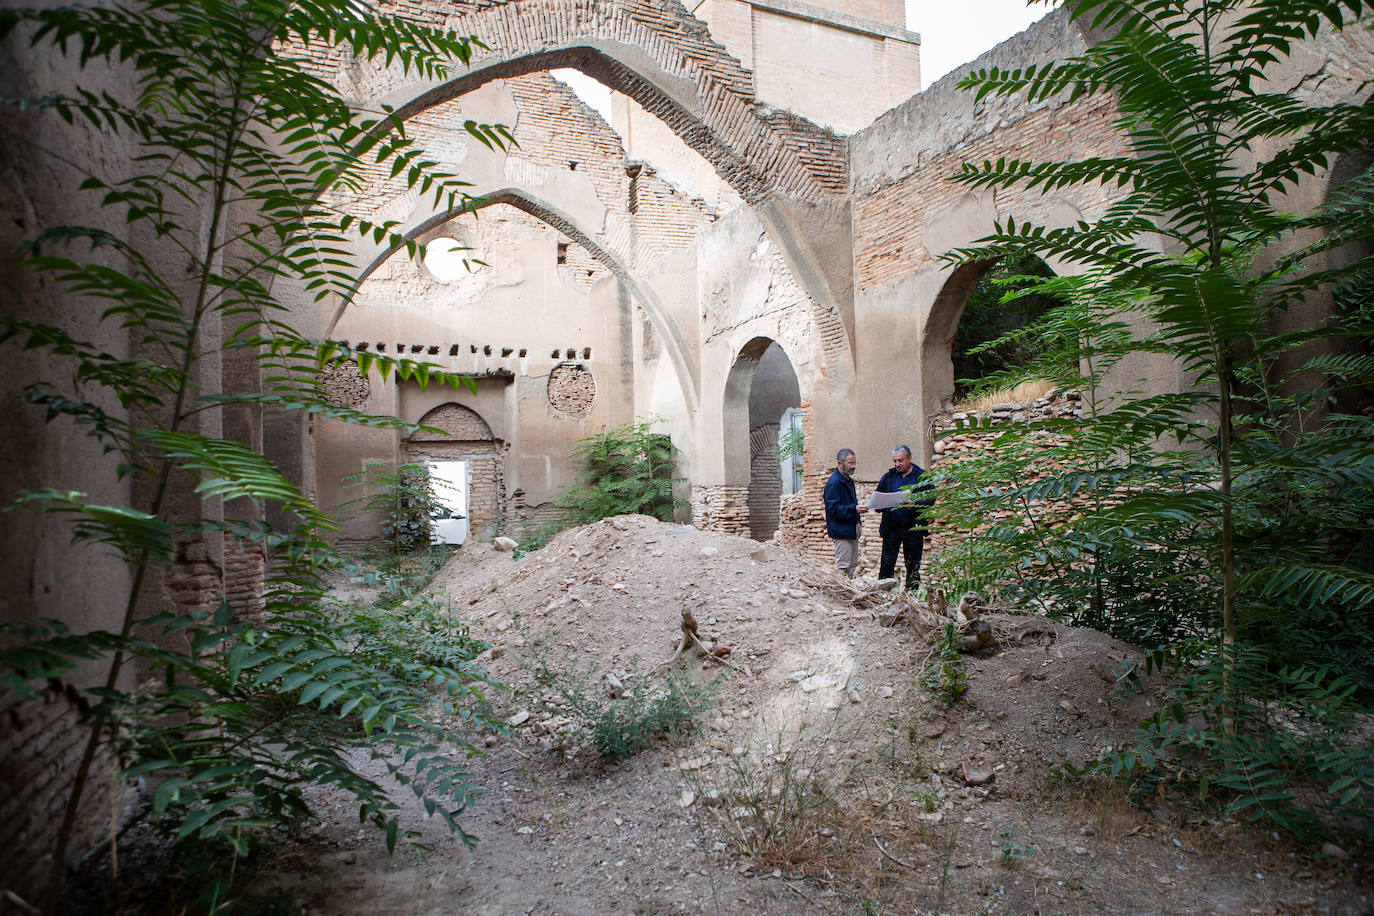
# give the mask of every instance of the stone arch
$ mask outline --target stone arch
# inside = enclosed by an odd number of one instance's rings
[[[428,24],[481,36],[488,49],[476,49],[469,67],[461,75],[445,80],[418,81],[393,89],[375,100],[392,106],[405,117],[464,94],[489,81],[536,71],[563,68],[577,69],[631,98],[670,127],[686,144],[701,154],[746,201],[756,205],[775,193],[813,199],[847,192],[848,172],[844,140],[795,115],[760,105],[754,93],[752,74],[711,38],[706,25],[675,0],[499,0],[451,4],[439,10],[415,10]]]
[[[505,509],[504,487],[506,444],[494,436],[490,426],[475,410],[454,402],[447,402],[430,409],[419,420],[420,425],[439,429],[440,433],[418,430],[403,440],[402,451],[405,461],[418,463],[428,460],[464,460],[467,465],[467,488],[469,531],[480,537],[488,537],[496,531]]]
[[[785,366],[793,384],[798,380],[790,358],[771,337],[757,336],[748,340],[740,349],[726,378],[723,391],[721,444],[723,461],[723,484],[707,486],[694,486],[692,492],[694,524],[705,530],[713,530],[746,537],[753,536],[755,526],[750,507],[752,476],[752,462],[767,435],[756,436],[751,426],[750,400],[755,378],[768,353],[772,350]],[[766,446],[772,457],[778,501],[770,502],[774,507],[768,533],[769,538],[778,527],[777,510],[780,501],[781,479],[777,474],[777,423],[783,413],[779,410],[778,415],[759,425],[772,426],[771,444]],[[789,391],[786,400],[800,402],[799,385]]]
[[[995,262],[990,260],[963,264],[954,269],[942,286],[933,303],[921,334],[921,389],[923,393],[923,415],[928,417],[943,407],[954,391],[954,374],[952,352],[954,335],[965,308],[973,291]]]
[[[754,94],[752,74],[711,38],[706,25],[675,0],[465,0],[433,11],[418,7],[412,13],[427,24],[480,36],[489,49],[477,49],[468,69],[447,80],[413,81],[374,93],[358,90],[369,107],[386,104],[408,119],[498,79],[557,68],[574,68],[633,99],[711,164],[723,180],[751,204],[809,298],[821,336],[826,371],[839,382],[853,376],[852,262],[831,256],[836,247],[847,245],[849,174],[847,141],[792,113],[760,104]]]
[[[724,482],[726,486],[747,487],[750,479],[749,428],[749,397],[754,376],[758,369],[760,360],[774,341],[767,337],[754,337],[741,347],[727,377],[724,389],[722,412],[722,445],[724,456]]]
[[[750,384],[748,407],[750,466],[748,497],[750,535],[756,540],[765,541],[771,539],[779,527],[781,499],[784,489],[782,465],[778,456],[780,427],[783,417],[799,410],[801,404],[800,383],[786,351],[775,341],[760,356]]]
[[[584,248],[620,282],[645,312],[667,353],[676,374],[688,411],[695,411],[700,400],[697,375],[688,359],[687,347],[677,326],[669,317],[656,293],[648,286],[639,282],[626,266],[621,256],[604,245],[594,236],[580,227],[572,217],[550,203],[531,196],[519,189],[507,187],[483,194],[478,208],[499,204],[506,204],[527,213],[562,233]],[[428,216],[401,232],[405,240],[415,240],[469,211],[461,206]],[[371,259],[359,274],[353,286],[355,292],[388,259],[400,250],[401,245],[376,250]],[[325,331],[325,337],[332,336],[348,307],[348,302],[343,302],[336,309]]]

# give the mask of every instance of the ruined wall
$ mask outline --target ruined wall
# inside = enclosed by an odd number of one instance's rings
[[[743,537],[750,537],[749,487],[745,486],[721,485],[693,485],[691,492],[691,511],[692,525],[701,530],[718,532]]]
[[[952,466],[965,461],[973,461],[995,448],[995,441],[1010,425],[1030,423],[1048,419],[1080,419],[1083,414],[1082,401],[1077,393],[1052,393],[1028,403],[1005,403],[978,410],[943,411],[932,419],[934,434],[941,437],[935,443],[931,470]],[[937,525],[931,529],[923,559],[923,567],[943,548],[971,536],[974,532],[944,529]],[[1029,485],[1054,469],[1048,464],[1030,467],[1024,477],[1007,484]],[[1046,449],[1066,442],[1066,435],[1043,430],[1034,434]],[[992,522],[1012,517],[1013,513],[1004,510],[986,521]]]
[[[1035,219],[1052,226],[1100,215],[1115,197],[1115,189],[1067,189],[1046,195],[1022,192],[969,192],[946,180],[965,162],[1011,156],[1037,160],[1121,154],[1126,150],[1110,126],[1115,113],[1110,98],[1069,101],[1061,97],[1031,104],[1018,97],[975,99],[972,94],[954,89],[959,77],[952,75],[892,110],[850,140],[855,295],[855,350],[860,356],[854,385],[846,402],[816,398],[820,428],[851,431],[849,444],[859,453],[859,476],[876,477],[885,467],[890,449],[897,443],[911,444],[919,464],[930,458],[930,415],[953,396],[953,369],[948,350],[975,276],[955,275],[937,260],[941,253],[984,235],[998,218]],[[1084,50],[1082,32],[1061,9],[961,69],[1020,66]],[[854,426],[843,414],[861,404],[868,422]]]

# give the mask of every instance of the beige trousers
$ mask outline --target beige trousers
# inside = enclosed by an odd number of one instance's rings
[[[835,553],[835,568],[848,578],[854,578],[858,563],[859,553],[859,540],[841,540],[837,539],[833,541]]]

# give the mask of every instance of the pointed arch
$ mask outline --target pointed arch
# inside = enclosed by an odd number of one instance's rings
[[[504,204],[517,208],[542,221],[582,246],[620,282],[644,311],[661,340],[676,374],[689,412],[695,412],[700,398],[697,376],[689,359],[686,345],[676,324],[669,317],[656,293],[631,273],[620,256],[603,245],[590,233],[581,228],[573,218],[553,205],[527,194],[520,189],[508,187],[483,194],[480,207]],[[408,241],[416,239],[469,211],[458,206],[450,210],[433,214],[407,228],[401,235]],[[400,245],[377,250],[360,274],[353,287],[355,291],[389,258],[401,249]],[[348,302],[338,305],[326,329],[326,336],[332,336],[347,310]]]

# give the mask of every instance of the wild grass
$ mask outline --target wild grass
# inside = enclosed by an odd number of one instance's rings
[[[987,410],[995,405],[1007,403],[1026,404],[1049,394],[1057,387],[1054,381],[1043,379],[1030,379],[1021,382],[1012,387],[988,392],[954,404],[952,409],[963,411]]]

